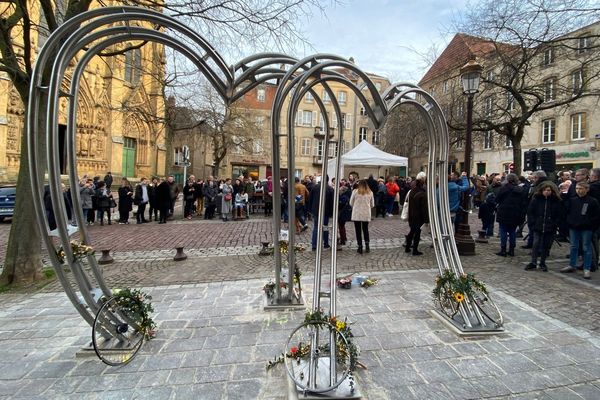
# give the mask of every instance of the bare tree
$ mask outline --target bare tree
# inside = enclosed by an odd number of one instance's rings
[[[600,92],[600,40],[598,28],[590,31],[580,29],[600,20],[600,9],[597,2],[585,0],[487,0],[479,2],[474,2],[462,20],[456,22],[455,27],[458,31],[475,35],[493,46],[493,52],[484,56],[485,67],[483,83],[475,102],[474,113],[474,131],[491,131],[512,141],[515,171],[520,173],[522,166],[522,151],[521,142],[532,117],[547,110],[560,110],[585,97],[598,97]],[[552,64],[560,59],[560,67],[554,68]]]
[[[275,2],[268,1],[220,0],[195,1],[187,0],[125,0],[126,4],[150,7],[184,19],[209,40],[218,41],[220,45],[240,48],[249,45],[278,43],[280,47],[285,47],[285,43],[298,43],[301,36],[299,26],[303,17],[315,10],[323,10],[317,0],[283,0]],[[28,1],[24,0],[4,0],[0,5],[0,70],[8,75],[23,104],[28,103],[28,93],[37,46],[32,39],[38,31],[44,36],[55,31],[61,23],[88,10],[94,1],[90,0],[69,1],[45,0]],[[27,153],[22,150],[17,185],[17,200],[0,284],[8,284],[34,281],[41,278],[41,255],[40,232],[30,207],[32,195],[30,185]],[[26,137],[22,134],[21,149],[26,149]],[[108,1],[98,0],[99,6],[108,6]],[[39,12],[41,22],[38,26],[35,17]],[[45,71],[46,76],[51,72]]]

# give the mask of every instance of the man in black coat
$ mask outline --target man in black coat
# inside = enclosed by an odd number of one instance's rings
[[[591,171],[589,181],[590,185],[589,196],[594,197],[600,204],[600,168],[593,168]],[[592,267],[592,271],[598,270],[599,262],[599,253],[600,227],[594,231],[592,239],[593,261]]]
[[[528,203],[527,193],[519,186],[519,178],[513,173],[509,173],[506,178],[506,182],[501,188],[496,196],[497,212],[497,220],[499,224],[500,232],[500,240],[501,248],[497,255],[506,257],[507,255],[514,256],[514,249],[516,245],[516,229],[524,221]],[[507,240],[509,243],[509,249],[507,253]]]
[[[593,234],[600,226],[600,204],[593,197],[589,196],[589,184],[585,182],[578,182],[576,185],[576,192],[577,196],[571,197],[567,203],[567,220],[569,225],[570,243],[571,245],[569,266],[561,269],[561,273],[575,272],[580,242],[583,250],[583,261],[584,279],[591,279],[591,272],[593,259],[592,248],[592,240]]]
[[[112,172],[108,171],[104,178],[104,181],[106,185],[107,189],[110,189],[112,185],[113,181],[113,178],[111,173]]]
[[[524,186],[524,190],[528,193],[528,204],[530,203],[540,184],[548,179],[546,174],[542,169],[537,171],[533,172],[529,186]],[[525,249],[530,249],[533,247],[534,235],[535,235],[532,222],[528,220],[527,223],[528,229],[528,233],[526,245],[520,246]]]
[[[156,199],[160,214],[160,219],[159,224],[164,224],[167,220],[171,206],[172,201],[171,192],[171,186],[167,180],[163,180],[156,188]]]
[[[378,189],[378,185],[377,180],[374,179],[373,174],[369,174],[369,176],[367,180],[367,184],[369,187],[369,188],[373,194],[377,193]]]
[[[310,190],[308,206],[313,218],[313,228],[311,244],[312,246],[312,250],[315,251],[317,247],[317,236],[319,225],[318,217],[320,198],[321,185],[325,185],[325,212],[323,220],[323,243],[325,249],[330,248],[328,227],[329,219],[333,216],[334,194],[334,190],[328,183],[329,179],[328,175],[324,181],[322,180]]]

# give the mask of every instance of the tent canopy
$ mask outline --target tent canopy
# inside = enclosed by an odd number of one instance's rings
[[[344,166],[350,165],[365,166],[375,166],[379,167],[384,166],[402,166],[406,167],[408,163],[408,158],[391,154],[378,149],[370,144],[366,140],[362,140],[357,146],[341,156],[342,172]],[[327,169],[329,177],[332,178],[336,176],[335,167],[335,158],[328,161],[328,165]]]

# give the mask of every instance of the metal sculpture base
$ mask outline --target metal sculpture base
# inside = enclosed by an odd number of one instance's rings
[[[88,344],[80,349],[75,353],[75,357],[78,358],[96,357],[96,355],[92,342],[89,342]]]
[[[266,311],[287,310],[304,310],[306,307],[304,299],[302,295],[298,298],[294,297],[291,300],[287,299],[277,299],[276,296],[270,297],[263,293],[264,301],[264,305],[263,309]]]
[[[316,393],[308,392],[296,385],[292,379],[288,376],[288,380],[289,392],[288,399],[358,399],[362,398],[354,377],[349,374],[345,379],[338,387],[330,391],[321,393]],[[318,361],[318,367],[317,382],[318,386],[325,387],[330,386],[329,379],[329,357],[321,357]],[[296,379],[301,379],[300,374],[307,369],[309,363],[308,360],[301,360],[298,366],[293,372]]]
[[[472,327],[468,327],[464,322],[460,314],[455,315],[454,318],[450,318],[438,310],[429,310],[430,314],[444,324],[449,329],[456,334],[460,336],[472,336],[497,335],[505,332],[504,327],[496,327],[496,324],[492,321],[488,321],[489,325],[485,326],[477,324],[477,325],[472,323]]]

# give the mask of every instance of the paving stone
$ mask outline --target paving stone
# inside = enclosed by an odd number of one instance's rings
[[[448,361],[463,378],[473,378],[493,375],[497,376],[502,374],[501,370],[486,358],[464,358],[460,359],[452,359]]]
[[[584,399],[589,400],[600,399],[600,388],[594,385],[590,384],[585,384],[581,385],[577,385],[570,388]]]
[[[231,373],[232,366],[226,366],[216,365],[209,367],[200,367],[196,369],[196,373],[195,380],[196,383],[206,383],[228,381]]]
[[[517,372],[530,371],[535,371],[540,369],[536,364],[526,357],[519,353],[501,353],[499,354],[490,355],[489,357],[493,363],[502,368],[502,370],[508,374],[512,374]]]
[[[551,348],[547,349],[542,349],[529,351],[521,353],[543,368],[554,367],[564,365],[569,365],[573,363],[573,359],[569,357],[565,354],[557,349]]]
[[[481,397],[498,397],[510,395],[511,393],[510,389],[502,383],[500,379],[496,377],[487,376],[482,378],[473,378],[465,380],[470,384],[480,393]]]
[[[467,399],[477,399],[481,397],[481,396],[478,390],[466,380],[456,380],[448,382],[444,382],[443,385],[453,398],[458,399],[466,400]]]
[[[561,387],[559,388],[544,390],[544,394],[548,396],[553,399],[560,400],[582,400],[582,397],[575,392],[571,389],[567,387]]]
[[[417,399],[445,400],[453,396],[448,392],[447,388],[440,383],[428,383],[430,384],[417,385],[413,385],[409,386],[409,388]]]
[[[261,383],[257,380],[245,380],[239,381],[228,382],[226,387],[226,391],[227,399],[234,400],[238,399],[240,400],[259,398],[260,388],[261,390]]]
[[[424,362],[420,362],[414,363],[414,367],[416,368],[419,373],[428,383],[437,382],[448,382],[460,379],[459,375],[454,370],[447,362],[443,361],[428,361]]]

